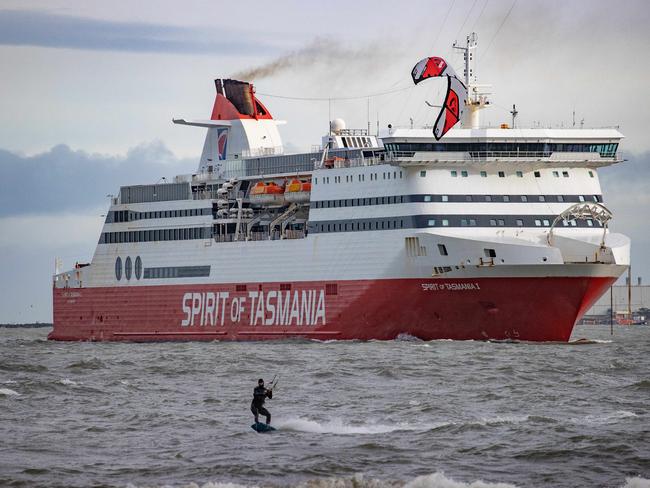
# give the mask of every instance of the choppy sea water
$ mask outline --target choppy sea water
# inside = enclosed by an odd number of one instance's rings
[[[361,487],[398,486],[456,488],[567,486],[640,488],[650,486],[650,327],[617,328],[612,338],[607,327],[578,327],[572,337],[593,339],[587,344],[525,344],[445,341],[337,342],[176,343],[134,344],[47,342],[47,329],[0,329],[0,486],[175,486],[219,487],[229,483],[248,486]],[[280,378],[273,399],[267,402],[277,433],[257,434],[251,430],[250,402],[257,377],[271,378],[276,373]]]

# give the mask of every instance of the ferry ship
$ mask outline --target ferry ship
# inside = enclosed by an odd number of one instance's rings
[[[629,266],[630,240],[607,229],[613,214],[605,207],[597,169],[622,162],[617,150],[623,136],[617,129],[547,128],[524,129],[513,126],[480,127],[478,112],[490,104],[475,79],[472,63],[477,39],[470,35],[464,49],[464,86],[469,94],[461,107],[460,126],[452,128],[448,113],[443,137],[430,129],[389,127],[374,136],[367,130],[348,129],[341,119],[334,120],[317,151],[285,155],[278,127],[282,122],[274,119],[248,82],[217,78],[214,107],[209,120],[174,119],[173,123],[208,129],[197,173],[146,185],[123,186],[112,200],[91,262],[53,275],[53,340],[130,341],[190,340],[260,340],[294,338],[329,340],[389,340],[405,334],[422,339],[568,341],[575,323]]]

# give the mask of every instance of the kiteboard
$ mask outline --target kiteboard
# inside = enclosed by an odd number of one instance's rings
[[[252,429],[259,433],[267,433],[275,431],[276,429],[270,425],[263,423],[259,422],[251,425]]]

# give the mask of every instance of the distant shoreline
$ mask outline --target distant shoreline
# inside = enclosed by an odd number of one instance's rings
[[[37,323],[7,324],[0,324],[0,328],[40,328],[51,327],[54,325],[51,323],[45,323],[35,322]]]

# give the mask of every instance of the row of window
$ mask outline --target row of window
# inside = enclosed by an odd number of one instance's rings
[[[129,243],[142,242],[179,240],[186,240],[211,238],[211,227],[196,227],[194,228],[186,228],[160,229],[133,231],[113,232],[106,232],[101,234],[99,244]]]
[[[399,229],[435,227],[549,227],[557,216],[551,215],[538,216],[528,215],[493,216],[488,215],[476,216],[450,215],[419,215],[388,218],[362,219],[327,221],[319,221],[310,223],[310,232],[318,233]],[[562,220],[562,227],[601,227],[600,222],[592,219],[585,220]]]
[[[135,278],[140,281],[142,274],[142,261],[139,255],[135,260],[135,265],[133,266],[132,260],[130,256],[127,257],[124,263],[124,268],[122,266],[122,259],[118,256],[115,262],[115,274],[117,281],[120,281],[122,277],[122,269],[124,269],[124,274],[125,280],[130,280],[132,276],[133,269],[134,267]]]
[[[388,171],[381,174],[383,180],[400,179],[404,177],[402,171]],[[471,173],[467,170],[450,170],[451,177],[469,177]],[[562,177],[566,178],[570,177],[569,171],[565,170],[561,171],[554,170],[550,173],[557,178]],[[370,181],[377,181],[381,173],[369,173]],[[321,184],[331,184],[331,176],[321,177]],[[345,183],[354,183],[354,175],[345,175]],[[333,183],[344,183],[342,176],[333,176]],[[357,174],[357,182],[365,182],[365,174]],[[504,171],[499,171],[495,174],[501,178],[505,178],[508,174]],[[524,172],[518,170],[513,173],[519,178],[524,178]],[[533,171],[534,178],[541,178],[543,174],[539,171]],[[480,171],[479,175],[486,178],[490,175],[487,171]],[[421,170],[419,174],[421,178],[427,176],[427,170]],[[595,178],[595,173],[591,170],[587,171],[591,178]],[[319,184],[319,178],[313,178],[314,184]]]
[[[537,143],[515,142],[481,142],[459,143],[413,143],[401,142],[399,143],[385,143],[384,146],[387,151],[410,152],[459,152],[482,153],[488,152],[529,153],[541,153],[548,155],[554,152],[596,152],[605,157],[613,157],[618,149],[618,143],[591,144],[587,143]]]
[[[107,215],[106,222],[111,223],[127,222],[145,219],[153,219],[168,218],[185,217],[207,215],[211,215],[213,209],[209,208],[195,208],[193,209],[184,209],[170,210],[154,211],[140,212],[128,210],[109,211]]]
[[[187,266],[165,267],[160,267],[146,268],[144,274],[144,279],[158,279],[179,278],[208,277],[210,274],[210,265],[203,266]]]
[[[460,172],[461,177],[468,177],[470,173],[466,170],[456,171],[458,170],[451,170],[450,173],[452,177],[458,177]],[[506,171],[498,171],[497,173],[498,177],[502,178],[506,177]],[[523,171],[515,171],[515,175],[519,178],[523,178],[524,174]],[[541,178],[541,171],[534,171],[533,173],[535,178]],[[560,176],[560,171],[555,171],[555,170],[551,172],[554,177],[559,178]],[[567,178],[569,177],[569,171],[561,171],[562,177]],[[485,171],[480,171],[480,177],[488,177],[488,173]],[[420,171],[420,177],[426,177],[426,170],[422,170],[424,171]],[[589,170],[588,173],[591,178],[594,178],[594,174],[593,171]]]
[[[363,137],[355,136],[357,137],[346,136],[342,136],[341,139],[344,147],[346,148],[350,147],[351,148],[368,148],[372,147],[372,141],[370,137]]]
[[[383,180],[394,180],[403,178],[403,172],[401,171],[386,171],[381,173]],[[321,184],[330,184],[332,178],[334,183],[343,183],[342,176],[337,176],[331,177],[327,176],[325,177],[321,177]],[[380,173],[369,173],[370,181],[378,181]],[[354,183],[354,175],[345,175],[345,183]],[[358,182],[365,182],[365,174],[356,174]],[[319,178],[315,177],[313,180],[314,184],[319,184]]]
[[[530,202],[583,202],[587,201],[602,202],[602,195],[427,195],[419,194],[417,195],[398,195],[379,197],[356,198],[352,199],[327,200],[315,201],[311,203],[311,207],[316,209],[321,208],[334,208],[379,205],[418,202],[501,202],[509,203]]]

